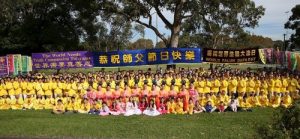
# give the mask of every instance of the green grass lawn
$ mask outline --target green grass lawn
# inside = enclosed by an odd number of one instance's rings
[[[119,116],[114,116],[102,117],[94,115],[71,114],[69,115],[54,115],[49,112],[51,111],[33,111],[29,110],[25,111],[0,111],[0,138],[7,137],[18,137],[22,138],[27,137],[64,138],[80,137],[99,138],[179,138],[229,138],[255,138],[256,126],[263,124],[267,124],[272,118],[273,109],[267,108],[257,108],[252,112],[226,113],[221,114],[217,113],[208,114],[206,113],[189,116],[190,115],[165,115],[156,117],[136,116],[129,117]]]

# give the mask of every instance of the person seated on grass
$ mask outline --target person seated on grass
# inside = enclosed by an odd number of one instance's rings
[[[169,101],[167,103],[167,113],[170,114],[174,114],[177,112],[175,110],[176,106],[176,102],[174,101],[174,97],[171,97]]]
[[[80,108],[78,109],[78,113],[87,114],[88,114],[89,111],[90,113],[91,106],[87,98],[84,98],[84,99],[80,105]]]
[[[22,97],[19,96],[21,95],[15,95],[15,98],[11,100],[11,109],[14,110],[19,110],[23,109],[23,107],[24,101]]]
[[[260,107],[261,105],[259,101],[259,99],[258,95],[253,92],[249,94],[251,95],[249,96],[247,101],[249,102],[251,106],[256,107]]]
[[[175,114],[185,114],[186,112],[185,110],[184,112],[184,107],[183,98],[182,100],[179,96],[177,99],[175,111]]]
[[[247,101],[247,97],[245,95],[240,103],[239,101],[240,107],[240,109],[243,111],[247,111],[251,112],[252,111],[251,108],[252,108],[251,104]]]
[[[279,107],[281,102],[281,100],[280,93],[274,92],[274,94],[273,96],[271,92],[270,101],[269,105],[270,103],[270,107],[275,108]]]
[[[60,98],[57,102],[57,103],[53,108],[53,109],[52,113],[55,114],[64,114],[65,112],[65,108],[64,104],[63,104],[61,99]]]
[[[259,102],[261,105],[261,107],[267,107],[269,104],[269,100],[267,95],[265,95],[264,91],[261,91],[259,94],[258,100],[259,98]]]
[[[31,96],[33,95],[28,94],[26,98],[25,97],[23,107],[26,109],[32,109],[35,102],[35,98],[33,97]]]
[[[138,108],[138,104],[136,100],[133,99],[133,97],[130,97],[128,102],[126,102],[126,111],[124,115],[125,116],[140,115],[142,114],[141,110]]]
[[[110,114],[113,115],[119,115],[124,113],[124,111],[121,107],[121,103],[118,102],[118,99],[114,100],[110,109]]]
[[[287,108],[291,106],[292,104],[292,99],[289,93],[287,92],[288,93],[283,93],[282,96],[282,100],[281,100],[284,107]]]
[[[194,110],[193,110],[195,114],[202,113],[203,111],[203,109],[201,105],[198,100],[196,100],[194,108]]]
[[[55,103],[55,99],[50,96],[52,95],[46,95],[45,98],[45,105],[44,108],[46,109],[50,109],[48,110],[52,109]]]
[[[68,113],[77,113],[77,112],[80,107],[80,105],[76,100],[74,96],[70,98],[72,99],[68,102],[66,109]]]
[[[102,116],[106,116],[110,115],[110,111],[109,107],[108,107],[106,102],[103,102],[102,104],[102,108],[100,110],[99,115]]]
[[[157,109],[156,105],[153,99],[151,99],[149,104],[145,111],[142,113],[148,116],[156,116],[160,115],[160,113]]]
[[[203,109],[205,112],[210,113],[214,112],[216,109],[216,107],[212,105],[212,102],[211,101],[207,101],[207,102]]]
[[[189,100],[188,107],[187,111],[189,115],[192,115],[194,113],[194,109],[195,105],[194,106],[194,101],[191,97]],[[196,101],[197,101],[197,100],[196,99]]]
[[[160,113],[161,114],[167,114],[168,110],[167,112],[167,105],[165,101],[165,99],[166,98],[162,97],[161,96],[160,101],[158,105],[158,110]]]
[[[146,98],[147,99],[146,97],[143,97],[139,103],[139,106],[138,106],[141,111],[142,111],[143,113],[144,109],[145,111],[148,105]]]
[[[45,100],[42,96],[38,94],[37,97],[37,98],[34,103],[33,108],[35,110],[40,110],[44,109],[45,101]]]
[[[10,104],[11,102],[10,96],[8,95],[3,95],[0,99],[0,110],[7,110],[11,108]]]
[[[91,106],[90,111],[87,113],[92,114],[94,114],[99,115],[100,111],[102,108],[102,102],[103,104],[102,99],[100,103],[98,101],[94,100],[89,100],[89,102]]]
[[[237,98],[236,100],[234,97],[234,95],[231,99],[230,103],[229,104],[229,110],[233,112],[237,112],[238,104]]]
[[[217,109],[219,113],[221,113],[225,112],[225,110],[227,107],[227,105],[225,109],[225,105],[223,101],[222,101],[218,104]]]

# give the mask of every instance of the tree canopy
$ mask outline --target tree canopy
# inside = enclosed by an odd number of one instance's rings
[[[285,24],[285,28],[294,30],[295,31],[291,36],[290,40],[292,44],[291,43],[291,48],[300,48],[300,5],[296,5],[291,11],[292,11],[292,15],[289,17],[289,21]]]
[[[166,46],[174,47],[178,47],[180,35],[184,29],[187,34],[203,33],[207,33],[211,38],[213,48],[219,39],[219,36],[224,35],[236,35],[243,31],[244,28],[253,28],[257,26],[259,20],[264,13],[264,9],[261,5],[257,7],[252,0],[239,0],[235,1],[229,0],[147,0],[143,1],[135,0],[118,0],[116,1],[101,1],[102,8],[105,14],[109,16],[121,15],[127,17],[128,20],[138,23],[154,31],[157,36],[164,42]],[[155,12],[163,22],[166,28],[170,30],[171,34],[170,39],[165,35],[158,28],[153,25],[153,15]],[[170,15],[165,13],[170,13]]]
[[[23,54],[28,54],[36,52],[63,51],[77,50],[104,51],[138,48],[143,48],[142,44],[143,40],[139,40],[135,43],[130,42],[134,37],[136,32],[145,38],[145,28],[152,30],[161,40],[157,46],[162,47],[173,47],[186,46],[192,44],[216,48],[222,45],[225,40],[237,40],[236,43],[242,43],[246,40],[244,29],[256,27],[260,18],[264,13],[264,7],[255,5],[252,0],[163,0],[89,0],[84,1],[80,0],[2,0],[0,7],[0,42],[1,54],[21,52]],[[165,34],[153,23],[155,14],[164,23],[164,27],[170,31],[170,34]],[[146,40],[147,48],[154,45],[152,41]]]

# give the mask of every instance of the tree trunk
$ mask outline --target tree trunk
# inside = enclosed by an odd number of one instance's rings
[[[179,39],[180,31],[181,28],[180,25],[175,26],[172,30],[172,32],[170,42],[170,47],[175,48],[177,48],[179,43]]]

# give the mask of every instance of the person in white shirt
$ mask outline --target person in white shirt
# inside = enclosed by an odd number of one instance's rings
[[[138,107],[138,103],[131,97],[130,97],[128,102],[126,104],[126,111],[124,115],[125,116],[137,115],[141,115],[142,113],[140,109]]]
[[[144,114],[148,116],[156,116],[160,115],[160,113],[156,108],[156,106],[153,99],[152,99],[149,104],[149,105],[143,113]]]

